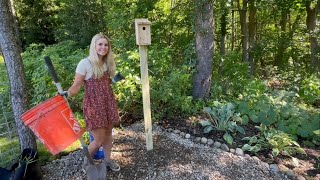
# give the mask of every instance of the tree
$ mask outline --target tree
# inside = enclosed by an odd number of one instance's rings
[[[289,38],[287,32],[288,16],[289,18],[290,12],[290,8],[289,3],[290,5],[290,0],[282,1],[284,0],[278,0],[277,3],[281,13],[280,26],[280,36],[278,41],[277,52],[275,56],[275,58],[274,65],[277,66],[283,67],[284,63],[285,65],[284,58],[285,51],[289,45]]]
[[[212,67],[214,44],[214,15],[212,5],[210,0],[200,0],[202,1],[195,0],[195,22],[196,44],[196,49],[197,59],[196,72],[194,76],[193,83],[193,99],[201,99],[209,97],[210,89],[211,85],[212,71]]]
[[[234,7],[234,1],[232,0],[230,2],[232,11],[231,14],[231,30],[232,28],[231,35],[231,51],[235,50],[234,49],[235,39],[235,10],[233,9]]]
[[[106,21],[104,17],[108,8],[104,6],[106,2],[101,0],[97,1],[77,0],[78,1],[70,0],[60,0],[62,8],[59,14],[59,18],[61,22],[61,26],[58,26],[57,29],[56,37],[58,41],[71,40],[77,42],[80,47],[87,47],[90,42],[92,37],[96,34],[100,32],[106,33],[107,31],[106,25]]]
[[[25,77],[22,59],[20,53],[21,55],[21,48],[19,45],[19,36],[17,33],[17,25],[14,19],[11,5],[10,0],[0,0],[0,45],[3,56],[4,56],[5,64],[10,85],[10,99],[14,116],[15,121],[17,128],[21,151],[26,148],[30,148],[37,149],[35,138],[31,130],[24,125],[20,117],[27,109],[27,94]]]
[[[220,1],[221,11],[220,23],[221,25],[220,30],[221,28],[220,45],[220,55],[225,55],[226,51],[225,44],[227,32],[227,17],[229,12],[227,8],[226,2],[224,1]]]
[[[255,66],[254,61],[255,63],[254,56],[254,49],[256,38],[256,15],[257,9],[255,5],[255,0],[251,0],[250,2],[249,0],[249,55],[250,71],[251,75],[253,75],[255,71]]]
[[[58,4],[56,1],[48,0],[39,0],[35,1],[25,0],[14,0],[14,6],[16,10],[18,19],[18,24],[21,34],[20,38],[22,39],[23,47],[29,46],[30,44],[35,43],[53,44],[56,43],[54,35],[54,31],[58,24],[57,20],[57,16]]]
[[[247,19],[247,5],[249,0],[243,0],[242,2],[242,6],[241,8],[240,1],[241,0],[238,0],[238,6],[240,13],[241,32],[242,52],[242,59],[244,62],[248,62],[248,41],[249,43],[248,36]]]
[[[317,21],[317,16],[318,12],[320,9],[320,1],[312,3],[310,0],[307,0],[305,4],[307,13],[306,23],[309,33],[310,46],[311,56],[311,63],[312,71],[315,72],[319,73],[320,67],[320,63],[318,62],[318,58],[317,54],[319,53],[319,46],[317,40],[316,34],[315,33]]]

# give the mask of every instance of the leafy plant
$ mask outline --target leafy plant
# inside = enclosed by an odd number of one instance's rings
[[[273,128],[269,128],[262,124],[258,126],[255,127],[259,129],[260,133],[255,136],[242,138],[245,140],[250,141],[241,148],[245,151],[249,151],[255,153],[256,153],[263,150],[270,149],[272,150],[272,155],[274,156],[278,156],[281,152],[281,154],[290,156],[291,155],[298,152],[299,153],[305,153],[304,151],[296,141],[289,135],[288,134]]]
[[[303,80],[301,86],[299,90],[299,94],[302,99],[307,103],[311,104],[317,101],[320,101],[320,79],[318,78],[314,75],[315,76],[311,76]]]
[[[313,131],[317,130],[320,126],[319,122],[320,114],[317,109],[303,107],[301,104],[297,104],[295,101],[298,97],[297,93],[290,91],[286,91],[282,90],[280,91],[274,91],[271,93],[265,94],[258,96],[254,95],[246,97],[244,99],[237,103],[237,107],[236,109],[241,115],[243,123],[247,123],[250,119],[253,122],[258,124],[261,123],[267,126],[272,126],[279,130],[280,130],[293,136],[311,140],[315,144],[317,144],[319,138]]]
[[[200,121],[200,123],[204,128],[204,133],[208,133],[213,130],[224,131],[225,133],[223,137],[225,141],[229,144],[233,144],[233,138],[231,135],[231,133],[239,132],[243,134],[245,133],[244,129],[240,126],[236,124],[242,119],[239,115],[239,113],[235,113],[234,108],[235,110],[235,107],[233,103],[226,103],[228,104],[222,106],[219,102],[215,101],[216,107],[204,107],[203,112],[204,112],[208,115],[209,119],[204,121]]]
[[[27,84],[28,93],[31,105],[34,106],[55,95],[57,91],[52,79],[48,73],[47,66],[45,65],[43,57],[46,56],[50,56],[54,66],[61,81],[63,88],[67,88],[71,86],[75,75],[74,71],[78,62],[87,56],[84,49],[79,49],[75,48],[75,42],[71,41],[64,41],[64,42],[50,46],[46,46],[42,44],[32,44],[23,52],[22,56],[25,69]],[[79,96],[71,99],[70,104],[74,111],[81,111],[81,107],[82,101]]]
[[[181,66],[180,69],[172,69],[170,73],[163,78],[159,79],[154,78],[150,78],[151,84],[151,97],[153,100],[152,104],[154,116],[158,119],[164,118],[170,118],[180,116],[184,116],[191,115],[196,113],[198,109],[197,102],[193,101],[191,94],[191,90],[192,88],[190,83],[191,79],[191,75],[189,72],[189,67],[185,66]]]

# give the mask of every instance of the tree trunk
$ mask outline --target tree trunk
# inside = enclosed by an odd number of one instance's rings
[[[194,76],[193,83],[193,99],[203,99],[209,97],[210,89],[211,85],[212,71],[212,66],[214,46],[214,27],[213,10],[212,5],[210,0],[203,0],[201,1],[195,0],[195,9],[196,19],[195,23],[196,45],[197,63],[196,68],[196,72]]]
[[[226,28],[227,24],[227,20],[226,20],[228,15],[228,11],[226,7],[226,3],[224,1],[222,2],[221,3],[222,14],[220,19],[221,29],[220,46],[220,55],[224,56],[226,52],[225,43],[227,31]]]
[[[231,23],[232,25],[231,40],[231,51],[235,50],[234,49],[235,37],[235,27],[234,18],[235,20],[234,16],[235,18],[233,4],[233,0],[231,0],[232,17]]]
[[[248,36],[247,19],[247,6],[248,0],[243,0],[242,4],[242,8],[239,8],[240,11],[240,17],[241,27],[242,45],[242,58],[243,62],[248,62]],[[239,1],[239,0],[238,1],[239,7],[240,7]]]
[[[310,7],[311,4],[309,0],[308,2],[307,0],[306,5],[307,16],[306,23],[309,33],[310,47],[311,56],[310,54],[310,63],[312,72],[318,73],[319,76],[320,74],[319,75],[320,68],[320,64],[318,59],[319,47],[317,40],[316,33],[315,35],[315,30],[317,22],[317,15],[320,8],[320,0],[318,0],[317,4],[313,7]]]
[[[10,86],[10,98],[15,121],[17,128],[21,150],[26,148],[30,148],[37,149],[35,138],[31,130],[24,125],[20,117],[27,109],[27,102],[26,85],[25,76],[24,72],[22,59],[20,55],[21,53],[21,47],[19,47],[19,38],[16,31],[17,25],[12,14],[10,0],[0,0],[0,45],[4,58],[7,71],[7,75],[9,80]]]
[[[275,57],[274,65],[280,67],[281,67],[285,64],[283,58],[283,56],[288,45],[288,38],[286,30],[288,18],[289,11],[287,9],[283,9],[281,12],[280,28],[281,28],[279,41],[278,44],[277,51]]]
[[[255,0],[251,0],[249,3],[249,55],[250,71],[251,75],[253,75],[255,71],[254,55],[254,51],[253,49],[255,45],[256,37],[256,15],[257,9],[255,6]]]

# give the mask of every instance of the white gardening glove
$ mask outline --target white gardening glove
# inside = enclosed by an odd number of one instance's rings
[[[64,91],[61,93],[57,92],[59,93],[56,93],[62,96],[65,96],[67,99],[70,95],[69,91]]]

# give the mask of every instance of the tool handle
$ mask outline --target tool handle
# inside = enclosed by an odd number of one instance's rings
[[[59,94],[63,93],[63,88],[62,90],[61,83],[59,81],[59,79],[55,71],[54,67],[50,58],[51,57],[45,56],[44,58],[50,74],[54,81],[59,93],[61,93]]]
[[[54,67],[50,58],[51,57],[45,56],[44,58],[50,74],[52,77],[55,83],[59,83],[59,79],[55,71]]]

